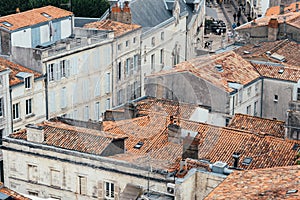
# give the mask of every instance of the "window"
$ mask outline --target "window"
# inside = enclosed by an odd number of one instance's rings
[[[8,27],[11,27],[13,25],[10,23],[5,21],[3,22],[2,23],[2,24]]]
[[[155,64],[155,54],[152,54],[151,57],[151,70],[154,70]]]
[[[51,15],[48,14],[44,12],[40,14],[47,18],[51,18]]]
[[[61,62],[60,60],[60,67],[61,77],[66,77],[66,70],[67,72],[66,65],[66,60],[62,60]]]
[[[48,77],[49,81],[53,81],[54,79],[54,64],[49,64],[48,69]]]
[[[110,73],[106,73],[106,93],[110,93]]]
[[[129,74],[130,64],[130,58],[127,58],[126,60],[125,73],[127,76]]]
[[[109,182],[105,182],[105,198],[112,199],[114,199],[115,195],[114,194],[114,183]]]
[[[247,110],[246,111],[248,115],[251,115],[251,105],[249,105],[248,107],[247,105]]]
[[[155,37],[152,37],[151,41],[151,45],[154,46],[155,46]]]
[[[251,94],[251,88],[250,86],[247,90],[247,95],[250,96]]]
[[[89,107],[87,106],[85,106],[84,111],[84,120],[87,121],[89,120]]]
[[[99,121],[100,117],[100,104],[101,103],[97,102],[95,104],[95,119]]]
[[[164,32],[161,32],[161,39],[163,42],[164,38]]]
[[[66,91],[66,87],[63,87],[61,90],[61,107],[62,109],[67,107],[67,98]]]
[[[31,77],[26,77],[24,80],[25,87],[26,89],[30,89],[31,87]]]
[[[0,98],[0,117],[3,117],[4,115],[4,108],[3,110],[4,106],[4,102],[3,98]]]
[[[300,88],[297,88],[297,101],[300,101]]]
[[[3,78],[4,77],[0,76],[0,86],[4,85],[3,84]]]
[[[118,65],[118,80],[121,80],[122,71],[121,68],[122,70],[121,62],[119,62]]]
[[[274,102],[278,102],[278,95],[274,95]]]
[[[136,43],[136,37],[133,38],[133,43]]]
[[[60,189],[61,185],[61,180],[60,182],[61,178],[60,175],[60,171],[54,169],[50,169],[51,177],[50,176],[51,186],[59,187]]]
[[[86,193],[86,184],[87,182],[86,177],[80,176],[78,176],[78,193],[81,194],[85,195]]]
[[[14,104],[13,105],[13,119],[19,119],[20,118],[19,107],[20,104],[18,103]]]
[[[255,86],[255,93],[258,93],[259,87],[259,83],[256,83]]]
[[[163,64],[164,62],[164,49],[161,49],[160,52],[160,64]]]
[[[26,102],[26,115],[28,115],[32,114],[32,99],[27,99]]]
[[[34,196],[38,196],[38,192],[32,191],[28,191],[28,195]]]
[[[129,48],[129,40],[128,40],[125,42],[127,48],[128,46]]]
[[[257,116],[257,109],[258,101],[254,102],[254,116]]]
[[[110,109],[110,98],[109,98],[107,99],[106,100],[106,109]]]
[[[120,51],[122,49],[122,45],[120,44],[118,44],[117,49]]]
[[[33,182],[37,182],[38,178],[37,167],[36,165],[28,164],[28,171],[27,169],[28,175],[28,180]]]
[[[243,92],[242,90],[239,90],[239,96],[238,100],[239,98],[239,103],[241,103],[242,102]]]
[[[133,62],[133,66],[135,72],[138,68],[138,57],[139,59],[138,55],[134,55]]]

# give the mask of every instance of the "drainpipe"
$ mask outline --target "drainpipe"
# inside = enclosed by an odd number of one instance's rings
[[[47,74],[46,72],[44,76],[45,86],[45,99],[46,105],[45,103],[46,109],[46,120],[50,119],[49,118],[49,114],[48,109],[49,109],[48,104],[48,85]],[[46,68],[48,71],[47,67]]]
[[[261,100],[260,105],[261,103],[260,110],[260,116],[262,119],[263,113],[263,90],[264,84],[264,80],[262,77],[261,90]]]
[[[11,114],[11,133],[13,133],[13,118],[12,109],[13,111],[12,106],[12,89],[10,86],[9,90],[10,100]],[[2,141],[2,138],[1,139]]]
[[[232,107],[233,105],[232,110],[232,115],[234,115],[234,110],[235,100],[235,96],[233,94],[233,100]]]

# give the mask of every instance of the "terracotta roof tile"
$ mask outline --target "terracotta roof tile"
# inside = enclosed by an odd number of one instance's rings
[[[297,166],[279,167],[263,169],[244,171],[236,171],[231,174],[217,187],[205,198],[205,200],[230,199],[294,199],[292,200],[300,199],[300,165]],[[294,190],[298,190],[294,193],[288,194],[288,191],[292,191]]]
[[[286,17],[286,22],[287,24],[291,23],[291,25],[299,27],[298,26],[300,25],[298,24],[300,21],[298,20],[300,17],[300,12],[292,12],[288,13],[284,13],[286,14],[268,16],[262,17],[255,20],[255,24],[249,22],[238,27],[235,30],[239,31],[240,30],[256,27],[265,26],[267,26],[270,20],[270,19],[275,18],[277,19],[279,24],[283,24],[284,22],[284,17]]]
[[[23,12],[0,17],[0,26],[8,30],[13,31],[22,28],[34,25],[52,20],[73,15],[73,13],[53,6],[46,6],[44,7],[38,8]],[[10,27],[3,25],[3,22],[7,22],[13,26],[10,26]],[[49,18],[47,17],[42,15],[42,13],[46,13],[51,17]]]
[[[264,61],[268,61],[281,63],[283,63],[266,55],[266,53],[268,50],[271,54],[276,53],[285,57],[285,64],[299,67],[300,59],[299,54],[300,56],[300,44],[297,43],[293,41],[285,40],[277,40],[279,41],[269,42],[263,42],[258,45],[249,44],[236,49],[234,51],[246,59],[259,60]],[[244,53],[245,51],[250,53]]]
[[[298,69],[291,68],[283,65],[284,66],[275,66],[264,64],[254,64],[253,62],[253,65],[260,75],[264,77],[282,80],[295,82],[297,83],[300,79],[300,65]]]
[[[34,75],[34,78],[37,78],[42,77],[42,74],[25,67],[12,62],[0,57],[0,66],[4,68],[9,68],[11,71],[9,75],[9,82],[10,86],[16,85],[20,83],[24,82],[24,80],[15,76],[20,72],[25,72],[30,73]]]
[[[114,31],[116,37],[124,34],[133,30],[135,30],[141,28],[141,26],[134,24],[127,24],[115,21],[109,20],[105,20],[103,21],[99,21],[90,23],[85,25],[84,28],[95,28],[99,30],[110,30]]]
[[[3,186],[3,183],[0,183],[0,192],[9,196],[13,197],[13,200],[32,200],[29,198],[25,197],[18,193],[8,188]]]
[[[228,92],[234,91],[229,87],[228,83],[238,83],[244,85],[249,83],[259,78],[259,75],[250,63],[242,58],[241,56],[232,51],[220,54],[217,54],[209,56],[203,56],[183,62],[178,64],[172,69],[167,71],[163,71],[149,76],[156,76],[178,72],[188,72],[193,74],[209,82],[218,87],[223,89]],[[220,65],[222,67],[222,71],[220,72],[216,69],[216,65]]]
[[[275,6],[268,8],[265,14],[265,16],[269,16],[276,15],[280,14],[280,6]],[[289,5],[290,6],[285,6],[284,11],[286,13],[291,12],[295,12],[296,10],[296,4],[298,4],[300,8],[300,4],[299,2],[295,2]]]
[[[228,126],[229,127],[242,130],[247,130],[253,133],[266,135],[270,135],[281,138],[284,138],[285,134],[285,126],[284,128],[285,123],[284,121],[274,120],[257,117],[243,114],[235,114],[235,115]]]

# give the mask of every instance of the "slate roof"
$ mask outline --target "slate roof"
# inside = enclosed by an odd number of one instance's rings
[[[204,199],[206,200],[229,199],[294,199],[292,200],[300,199],[300,167],[298,164],[297,166],[279,167],[263,169],[252,170],[246,171],[236,171],[231,174],[217,187]],[[294,193],[287,193],[292,191],[294,190],[298,190]]]
[[[268,50],[271,54],[276,53],[285,57],[285,64],[296,66],[299,66],[300,60],[300,44],[293,41],[290,41],[286,39],[287,40],[281,40],[270,42],[262,42],[257,46],[258,45],[249,44],[236,49],[234,51],[246,59],[255,60],[269,61],[274,62],[281,63],[281,62],[277,60],[272,58],[266,54]],[[250,53],[244,53],[245,51]]]
[[[84,28],[95,28],[99,30],[110,30],[114,31],[116,37],[120,36],[131,31],[141,28],[141,26],[134,24],[127,24],[115,21],[109,20],[103,20],[105,21],[100,21],[89,23],[85,25],[84,24]]]
[[[132,16],[132,22],[140,25],[144,28],[149,27],[153,27],[173,17],[172,12],[172,10],[173,6],[170,11],[171,4],[170,6],[170,0],[168,4],[163,0],[132,0],[129,4],[131,10]],[[182,14],[185,10],[189,13],[188,22],[189,22],[193,13],[193,11],[190,6],[183,2],[183,0],[179,0],[180,2],[180,11]]]
[[[286,23],[292,26],[294,26],[298,28],[300,27],[300,12],[292,12],[288,13],[284,13],[286,14],[268,16],[262,17],[255,20],[255,24],[254,24],[250,22],[242,25],[234,29],[237,31],[254,27],[267,26],[270,20],[270,19],[275,18],[277,19],[279,24],[283,24],[284,22],[284,17],[286,17]]]
[[[22,83],[25,81],[21,78],[18,78],[16,75],[20,72],[25,72],[30,73],[34,75],[34,78],[37,78],[42,77],[42,74],[25,67],[18,64],[12,62],[0,57],[0,66],[5,68],[9,68],[11,71],[9,75],[9,82],[10,86],[12,86],[16,85],[20,83]]]
[[[237,113],[230,122],[228,126],[228,127],[243,130],[247,130],[253,133],[265,135],[270,135],[281,138],[284,138],[285,134],[285,126],[284,128],[285,123],[284,121],[274,120],[257,117],[244,114]]]
[[[234,91],[234,89],[230,88],[228,84],[231,83],[238,83],[242,85],[248,84],[254,81],[260,77],[259,73],[255,70],[251,64],[233,51],[229,51],[224,53],[207,56],[203,56],[187,61],[182,62],[178,64],[173,68],[167,71],[159,72],[149,76],[160,76],[168,74],[177,73],[188,72],[211,83],[212,84],[228,92]],[[216,68],[218,65],[222,67],[222,71],[218,71]]]
[[[0,193],[2,193],[9,196],[13,198],[13,200],[32,200],[29,198],[25,197],[22,195],[8,188],[3,186],[3,183],[0,183]]]
[[[256,69],[261,76],[274,79],[289,81],[297,83],[300,79],[300,70],[300,66],[295,66],[298,67],[297,69],[291,67],[295,67],[293,66],[275,66],[264,64],[257,64],[253,63],[254,68]]]
[[[23,28],[52,20],[65,17],[72,16],[73,16],[73,13],[53,6],[46,6],[44,7],[38,8],[26,11],[1,17],[0,18],[0,27],[2,27],[10,31],[13,31],[18,29]],[[8,27],[8,26],[3,25],[3,22],[7,22],[11,24],[13,26]],[[42,13],[47,13],[50,17],[50,18],[43,16]]]

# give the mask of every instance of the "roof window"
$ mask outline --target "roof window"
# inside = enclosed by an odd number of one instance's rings
[[[299,191],[296,189],[290,189],[292,190],[288,190],[286,194],[290,194],[297,193]]]
[[[223,68],[222,65],[218,64],[219,65],[215,65],[215,69],[216,68],[218,72],[223,72]]]
[[[8,27],[14,26],[12,24],[6,21],[0,23],[2,23],[2,24]]]
[[[134,146],[134,148],[139,149],[142,147],[144,143],[140,141]]]
[[[250,165],[253,159],[251,157],[247,157],[243,160],[242,164],[245,165]]]
[[[283,74],[284,70],[285,69],[279,69],[278,72],[279,74]]]
[[[40,14],[47,18],[52,18],[51,15],[48,14],[44,12]]]
[[[296,142],[292,148],[292,150],[297,150],[299,146]]]

